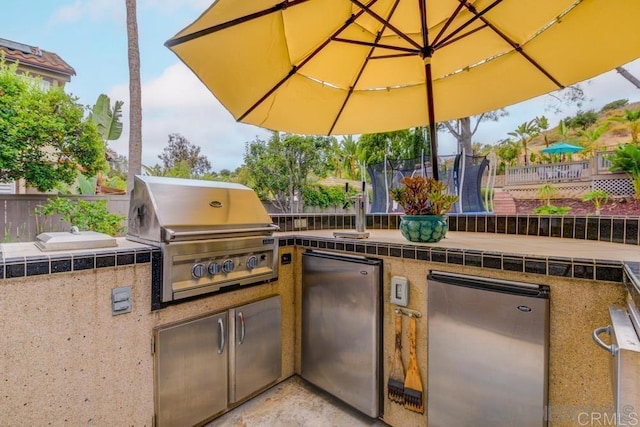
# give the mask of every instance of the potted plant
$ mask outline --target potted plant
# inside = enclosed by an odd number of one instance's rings
[[[444,238],[448,228],[444,215],[449,212],[458,199],[458,195],[452,195],[448,193],[446,184],[429,177],[425,178],[419,176],[415,177],[406,177],[402,179],[402,187],[390,189],[390,194],[393,200],[399,203],[405,213],[401,218],[400,229],[403,236],[408,240],[414,242],[436,242]]]

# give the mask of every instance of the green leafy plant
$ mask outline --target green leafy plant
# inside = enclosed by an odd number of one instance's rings
[[[348,193],[344,192],[344,187],[340,186],[333,186],[311,185],[303,188],[302,195],[305,206],[319,207],[320,208],[337,207],[350,206],[352,197],[356,195],[359,192],[350,187]]]
[[[600,189],[596,189],[583,195],[582,197],[582,201],[587,202],[592,202],[597,213],[599,212],[603,203],[605,203],[608,201],[609,195],[606,191]]]
[[[391,188],[390,193],[392,199],[401,205],[406,215],[442,215],[449,212],[458,199],[457,195],[448,194],[446,183],[434,179],[430,177],[424,178],[419,176],[415,177],[404,177],[401,182],[404,186],[397,188]]]
[[[538,190],[538,195],[540,199],[545,202],[547,206],[551,206],[550,200],[557,194],[557,188],[550,183],[546,182]]]
[[[621,171],[627,173],[631,180],[633,185],[636,199],[640,199],[640,144],[629,143],[617,147],[609,157],[613,166],[609,167],[611,171]]]
[[[113,236],[122,233],[124,230],[122,223],[125,218],[125,215],[110,213],[107,208],[107,199],[92,201],[87,201],[79,199],[65,198],[56,197],[49,200],[46,204],[36,207],[36,215],[61,215],[61,221],[67,222],[81,230],[89,230],[107,234]]]
[[[551,205],[543,205],[533,210],[534,214],[541,215],[564,215],[568,213],[571,209],[571,207],[558,207]]]

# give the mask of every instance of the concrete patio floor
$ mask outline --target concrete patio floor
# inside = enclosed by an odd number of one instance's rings
[[[311,385],[298,376],[294,376],[275,386],[258,396],[209,423],[204,427],[219,427],[223,426],[244,427],[270,427],[274,426],[285,427],[322,427],[333,426],[337,427],[388,426],[383,421],[372,419],[360,413],[334,397]]]

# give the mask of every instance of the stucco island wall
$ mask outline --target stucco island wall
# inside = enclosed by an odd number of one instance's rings
[[[29,276],[0,280],[0,407],[0,426],[47,425],[152,426],[154,411],[153,389],[154,385],[153,356],[151,350],[152,331],[154,327],[202,314],[221,310],[270,295],[280,294],[282,298],[282,317],[283,347],[282,380],[293,374],[293,312],[292,266],[281,266],[279,281],[181,303],[152,312],[150,307],[151,295],[151,263],[91,269],[74,272]],[[111,312],[111,289],[123,286],[132,286],[132,313],[114,316]],[[286,247],[283,252],[294,250]]]
[[[610,356],[592,342],[591,333],[597,327],[609,324],[608,307],[613,304],[624,306],[626,291],[621,283],[609,281],[597,281],[554,277],[440,263],[381,256],[371,256],[383,260],[383,338],[384,342],[383,371],[383,420],[392,426],[423,427],[428,425],[427,402],[428,397],[427,382],[428,365],[427,360],[427,274],[433,270],[538,284],[550,285],[549,412],[549,420],[552,426],[584,426],[585,415],[597,411],[613,412],[613,400],[609,368]],[[423,316],[417,320],[417,358],[423,386],[425,414],[417,414],[388,399],[386,383],[393,363],[395,337],[394,312],[395,306],[389,303],[391,276],[403,276],[408,279],[410,288],[408,308],[419,311]],[[305,250],[318,248],[313,245],[306,248],[298,246],[296,250],[296,325],[298,338],[300,329],[301,255]],[[404,317],[403,324],[402,349],[403,363],[406,369],[409,359],[409,343],[408,320]],[[300,340],[296,339],[296,371],[300,373]]]

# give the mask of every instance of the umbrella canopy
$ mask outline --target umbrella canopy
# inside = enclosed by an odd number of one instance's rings
[[[576,153],[581,151],[585,148],[583,147],[571,144],[564,142],[560,142],[551,145],[545,148],[540,150],[541,153],[551,154],[555,154]]]
[[[640,0],[269,0],[218,0],[195,21],[165,43],[200,79],[237,120],[270,129],[303,134],[345,134],[374,133],[430,124],[434,173],[437,179],[437,151],[435,123],[490,111],[552,91],[605,72],[640,56],[640,33],[637,29]]]

